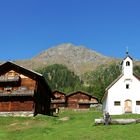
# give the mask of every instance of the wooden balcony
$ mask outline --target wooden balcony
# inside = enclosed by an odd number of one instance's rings
[[[63,99],[55,99],[50,101],[52,102],[50,103],[65,103],[65,100]]]
[[[89,100],[79,100],[78,103],[81,104],[94,104],[96,102]]]
[[[0,76],[0,82],[16,82],[20,80],[20,77],[18,76],[8,76],[10,77],[6,76]]]
[[[34,90],[14,90],[10,92],[7,92],[3,90],[0,91],[0,96],[33,96],[34,94]]]

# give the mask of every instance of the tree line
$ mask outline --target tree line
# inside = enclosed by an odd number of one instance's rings
[[[121,69],[120,64],[111,64],[107,66],[106,65],[102,65],[98,67],[95,71],[91,71],[79,76],[74,73],[74,72],[70,70],[65,66],[61,64],[55,64],[45,67],[41,68],[37,70],[36,71],[42,74],[45,78],[52,90],[56,90],[56,89],[65,93],[73,92],[74,91],[81,90],[89,93],[98,98],[98,99],[100,102],[105,92],[105,90],[121,73]],[[134,66],[134,73],[139,76],[140,76],[140,66]]]

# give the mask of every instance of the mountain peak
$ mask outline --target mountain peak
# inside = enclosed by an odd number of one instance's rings
[[[40,59],[44,58],[43,59],[50,57],[49,56],[51,57],[54,56],[73,57],[78,57],[79,61],[81,58],[81,57],[85,59],[85,62],[90,56],[91,60],[94,56],[94,58],[96,57],[100,57],[107,58],[107,57],[102,55],[99,53],[98,53],[95,51],[89,49],[84,46],[80,45],[81,46],[77,46],[71,43],[65,43],[58,45],[48,49],[48,50],[43,51],[42,53],[35,57],[35,58]]]
[[[71,43],[63,43],[52,47],[47,50],[44,51],[35,57],[31,59],[30,60],[17,62],[18,65],[19,63],[26,67],[34,70],[39,68],[42,67],[54,64],[61,64],[66,66],[77,74],[82,74],[89,71],[95,70],[98,66],[103,64],[106,65],[107,65],[113,62],[116,62],[116,59],[111,58],[103,55],[93,50],[89,49],[82,45],[77,46]]]
[[[108,65],[115,62],[120,62],[120,60],[118,59],[113,58],[105,56],[93,50],[89,49],[82,45],[77,46],[71,43],[64,43],[50,48],[49,49],[44,51],[35,57],[31,59],[27,60],[16,61],[16,63],[22,65],[27,68],[35,70],[41,67],[42,67],[54,64],[61,64],[66,66],[71,70],[80,75],[86,72],[95,70],[97,67],[103,64],[104,65]]]
[[[48,49],[44,51],[32,59],[33,60],[40,63],[47,64],[61,64],[65,65],[69,68],[76,72],[77,73],[81,73],[81,71],[85,72],[86,71],[101,64],[104,64],[106,60],[107,62],[109,58],[109,57],[101,55],[101,54],[96,52],[96,51],[89,49],[82,45],[77,46],[71,43],[64,43],[59,45],[58,45]]]

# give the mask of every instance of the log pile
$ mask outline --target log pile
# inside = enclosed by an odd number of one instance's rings
[[[140,119],[111,119],[109,123],[110,124],[122,124],[122,125],[134,123],[140,123]],[[103,119],[95,119],[95,125],[105,124],[105,120]]]

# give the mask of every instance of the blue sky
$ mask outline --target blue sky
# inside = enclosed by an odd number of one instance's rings
[[[108,56],[120,58],[123,58],[125,54],[126,46],[128,46],[130,54],[133,58],[140,60],[140,1],[138,0],[0,0],[0,60],[9,60],[26,59],[31,58],[35,56],[41,52],[53,46],[63,43],[72,43],[76,45],[83,45],[91,49]]]

